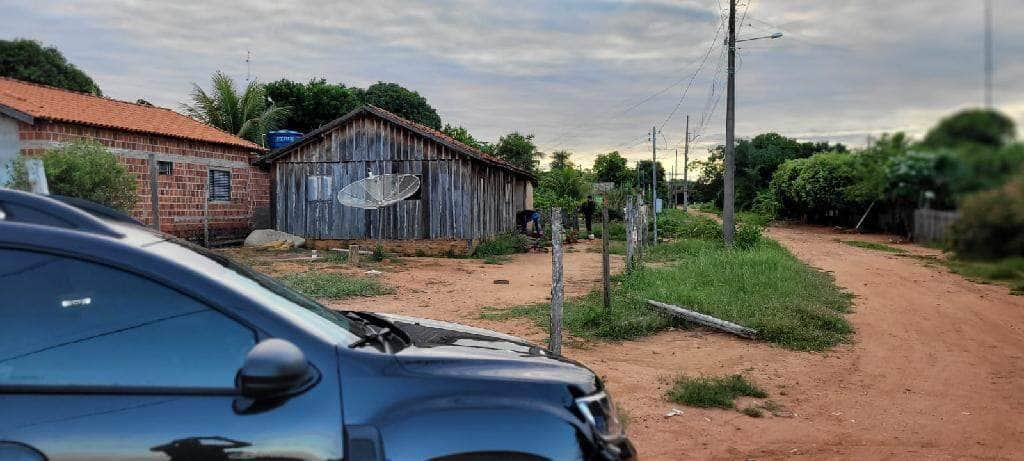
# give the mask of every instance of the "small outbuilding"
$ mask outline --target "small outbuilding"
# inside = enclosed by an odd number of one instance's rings
[[[366,105],[305,135],[292,144],[268,153],[259,162],[269,165],[272,183],[271,198],[276,229],[313,240],[370,240],[411,241],[416,240],[473,241],[514,230],[516,212],[533,207],[533,189],[536,179],[532,174],[503,160],[466,145],[436,130],[400,117],[383,109]],[[380,209],[380,225],[376,211],[343,206],[336,198],[338,191],[349,184],[371,175],[410,174],[420,177],[420,190],[406,199]]]

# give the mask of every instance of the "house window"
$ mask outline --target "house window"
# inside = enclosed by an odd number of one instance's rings
[[[332,197],[332,177],[324,175],[311,175],[307,177],[307,186],[306,190],[307,194],[307,201],[330,201]]]
[[[227,170],[216,170],[212,169],[208,171],[208,199],[211,201],[230,201],[231,197],[231,173]]]
[[[158,175],[173,175],[173,162],[167,161],[158,161]]]
[[[422,199],[422,191],[423,179],[422,175],[415,175],[419,180],[419,186],[413,194],[403,200],[417,201]]]

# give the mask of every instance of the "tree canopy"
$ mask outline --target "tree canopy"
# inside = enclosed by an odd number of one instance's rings
[[[597,182],[613,182],[617,185],[622,185],[631,183],[634,176],[632,171],[628,168],[626,159],[619,154],[618,150],[604,154],[598,155],[594,163],[594,171]]]
[[[44,47],[37,41],[25,39],[16,39],[12,40],[0,40],[0,76],[62,88],[70,90],[98,95],[102,95],[101,90],[89,76],[72,64],[67,61],[60,51],[53,47]]]
[[[233,80],[222,72],[218,71],[212,75],[212,92],[208,93],[197,84],[193,84],[192,104],[184,104],[183,107],[187,114],[202,122],[264,146],[264,137],[267,132],[278,127],[288,114],[290,109],[273,104],[267,97],[265,88],[254,80],[248,83],[244,91],[239,94]]]
[[[921,144],[925,147],[934,148],[962,146],[966,144],[975,144],[992,147],[1000,147],[1015,137],[1015,124],[1009,117],[997,111],[989,109],[968,109],[956,113],[942,120],[927,133]]]
[[[494,146],[493,153],[518,167],[533,173],[537,172],[540,159],[544,156],[537,149],[533,141],[534,135],[524,135],[518,132],[513,132],[501,137],[496,145]]]
[[[327,83],[326,79],[320,78],[303,83],[282,79],[266,84],[265,89],[267,95],[274,104],[290,108],[289,113],[282,121],[281,127],[295,130],[306,133],[342,116],[364,104],[370,104],[386,110],[406,119],[440,130],[441,120],[435,109],[418,93],[395,83],[378,82],[365,89],[338,84]]]
[[[407,89],[396,83],[377,82],[361,92],[363,103],[374,105],[407,119],[424,125],[437,130],[442,128],[440,117],[435,109],[418,92]]]
[[[339,84],[331,84],[322,78],[311,80],[305,84],[284,79],[269,83],[265,85],[267,95],[274,104],[290,108],[289,113],[281,122],[280,127],[307,133],[357,108],[362,104],[359,90]]]
[[[574,166],[570,159],[572,154],[566,150],[559,150],[551,153],[550,169],[553,170],[563,169]]]
[[[441,131],[446,135],[462,143],[474,148],[483,150],[485,144],[477,140],[471,135],[467,129],[461,126],[453,126],[446,123]]]

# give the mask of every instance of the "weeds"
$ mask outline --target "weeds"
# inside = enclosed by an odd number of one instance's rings
[[[679,377],[672,388],[666,393],[666,397],[673,402],[704,408],[734,408],[734,401],[737,397],[746,396],[758,398],[768,397],[766,392],[740,375],[732,375],[719,378],[709,377],[700,377],[694,378],[683,376]],[[747,409],[743,409],[745,414]]]
[[[641,269],[614,276],[610,309],[604,309],[600,291],[566,301],[564,308],[564,323],[566,330],[579,337],[624,340],[646,336],[672,326],[682,326],[682,322],[649,307],[645,300],[652,299],[678,305],[758,330],[761,339],[795,350],[824,350],[843,341],[853,330],[842,315],[850,307],[850,296],[836,287],[831,276],[804,264],[775,242],[764,238],[748,251],[727,250],[719,241],[684,239],[659,245],[648,250],[647,260],[669,262],[665,266]],[[502,310],[489,310],[483,314],[492,319],[524,317],[533,319],[540,327],[548,327],[549,304],[537,304]]]
[[[747,416],[758,418],[763,416],[762,409],[756,406],[752,405],[744,408],[739,411],[743,414]]]
[[[386,254],[382,245],[379,244],[374,247],[371,257],[371,260],[377,262],[382,262],[386,258]]]
[[[392,293],[393,290],[374,279],[348,276],[343,274],[314,271],[295,273],[280,277],[281,281],[290,287],[306,295],[314,298],[341,299],[358,296],[371,296]]]
[[[993,260],[977,260],[957,258],[951,258],[944,261],[945,265],[952,271],[970,280],[982,283],[996,283],[1008,286],[1012,294],[1019,295],[1024,295],[1024,257],[1017,256]]]
[[[901,248],[875,242],[855,240],[839,240],[840,242],[850,246],[898,254],[905,254],[909,252]]]
[[[518,253],[523,253],[527,251],[529,247],[529,243],[527,237],[517,232],[507,232],[491,238],[482,239],[473,252],[473,256],[479,258],[484,258],[494,256],[500,256]]]

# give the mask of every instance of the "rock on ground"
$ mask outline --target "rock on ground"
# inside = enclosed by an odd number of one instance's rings
[[[260,229],[254,231],[247,236],[244,242],[244,246],[249,247],[260,247],[275,242],[281,241],[288,242],[292,246],[299,247],[305,244],[305,239],[288,233],[271,229]]]

